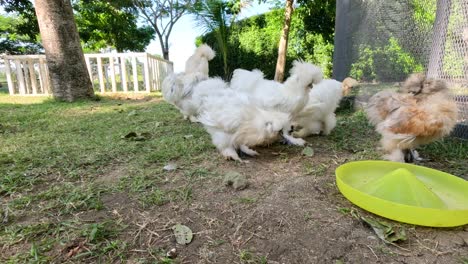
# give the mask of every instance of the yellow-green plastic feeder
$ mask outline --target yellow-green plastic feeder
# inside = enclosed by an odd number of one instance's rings
[[[468,224],[468,181],[447,173],[425,167],[409,164],[386,161],[359,161],[346,163],[336,169],[336,179],[339,190],[348,200],[360,207],[375,214],[394,220],[417,225],[437,227],[450,227]]]

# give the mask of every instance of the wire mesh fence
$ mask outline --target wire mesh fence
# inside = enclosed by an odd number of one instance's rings
[[[449,85],[459,108],[459,122],[453,133],[457,137],[468,138],[468,0],[339,0],[337,6],[333,78],[341,80],[348,76],[356,78],[370,87],[377,87],[373,92],[383,88],[396,87],[410,74],[414,72],[425,72],[428,77],[444,79]]]

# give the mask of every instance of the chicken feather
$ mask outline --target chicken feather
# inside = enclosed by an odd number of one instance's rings
[[[385,158],[395,161],[404,161],[404,151],[408,149],[413,149],[423,144],[426,144],[445,136],[448,135],[456,124],[458,111],[456,103],[450,95],[446,83],[440,80],[428,79],[423,74],[413,74],[404,83],[400,93],[389,91],[382,91],[374,95],[370,100],[366,111],[371,123],[376,125],[376,131],[382,135],[381,143],[384,151],[387,153]]]

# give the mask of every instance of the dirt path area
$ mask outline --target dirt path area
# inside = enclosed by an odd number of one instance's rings
[[[381,159],[381,153],[377,150],[378,136],[362,111],[345,111],[338,113],[338,125],[329,136],[308,137],[308,146],[314,151],[302,154],[304,148],[288,146],[276,143],[268,147],[256,148],[260,156],[246,159],[251,163],[245,164],[224,160],[211,143],[208,135],[200,125],[184,121],[176,109],[157,98],[153,100],[103,100],[99,102],[79,102],[72,104],[50,102],[21,106],[0,104],[0,142],[0,262],[5,263],[233,263],[333,263],[425,263],[468,264],[468,226],[453,228],[431,228],[402,224],[381,218],[356,207],[342,196],[335,185],[335,169],[346,162],[358,160]],[[466,141],[447,138],[420,148],[420,154],[432,161],[421,164],[468,179]],[[402,238],[392,245],[382,241],[363,218],[389,223],[384,234]],[[193,240],[187,245],[178,244],[171,228],[176,224],[186,225],[193,231]],[[225,184],[225,174],[235,172],[245,177],[246,187],[236,189]],[[169,162],[176,165],[169,171],[163,169]],[[166,254],[173,249],[171,259]]]
[[[390,221],[368,213],[354,206],[340,194],[335,184],[334,173],[337,166],[347,160],[348,153],[331,153],[315,144],[315,157],[303,157],[295,148],[279,146],[267,149],[260,149],[261,157],[250,159],[250,163],[245,165],[221,161],[216,164],[203,164],[199,167],[207,168],[212,176],[201,179],[191,186],[193,195],[188,203],[175,204],[171,203],[148,210],[138,210],[124,198],[121,204],[115,202],[120,197],[112,197],[106,206],[126,222],[135,222],[134,228],[125,236],[132,238],[141,252],[136,251],[131,258],[136,262],[139,257],[145,256],[150,249],[157,249],[161,255],[175,247],[178,254],[173,263],[455,263],[466,263],[468,259],[468,227],[440,229],[413,226]],[[352,215],[357,214],[392,223],[393,227],[405,230],[407,240],[396,245],[389,245],[380,240],[370,227]],[[184,246],[177,244],[170,228],[176,222],[189,226],[195,234],[193,242]],[[223,184],[223,172],[236,171],[247,177],[248,188],[237,191]],[[173,183],[168,183],[167,188],[172,188],[170,184],[179,184],[184,176],[172,172]]]

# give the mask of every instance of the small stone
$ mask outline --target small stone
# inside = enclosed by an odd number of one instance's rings
[[[177,255],[177,251],[176,248],[173,248],[166,253],[166,257],[172,259],[176,258],[178,254]]]
[[[466,246],[468,246],[468,232],[466,231],[462,232],[459,234],[459,235],[463,241]]]
[[[169,163],[167,164],[162,168],[166,171],[173,171],[177,169],[177,165],[174,163]]]
[[[302,151],[302,155],[309,157],[315,156],[314,155],[314,150],[310,147],[305,147]]]
[[[232,186],[235,190],[242,190],[246,188],[247,188],[248,184],[246,177],[239,173],[234,171],[229,171],[231,172],[226,173],[223,181],[224,185],[228,186]]]

